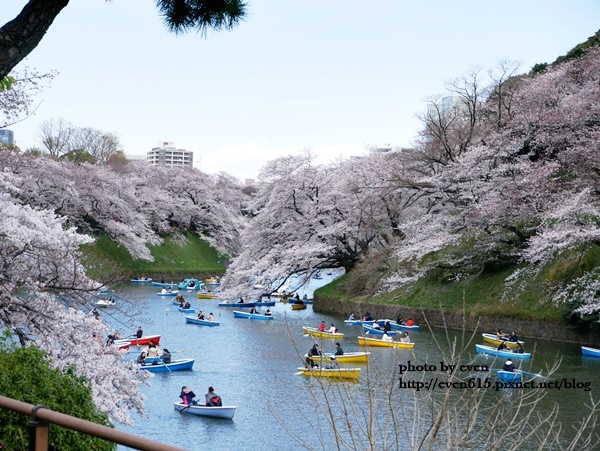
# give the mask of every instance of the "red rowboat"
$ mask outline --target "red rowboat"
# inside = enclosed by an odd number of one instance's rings
[[[126,346],[128,342],[130,346],[150,345],[149,344],[151,340],[157,345],[159,344],[161,335],[151,335],[147,336],[144,336],[140,338],[130,338],[122,340],[116,340],[115,343],[118,346]]]

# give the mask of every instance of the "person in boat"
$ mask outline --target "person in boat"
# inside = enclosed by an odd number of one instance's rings
[[[243,297],[240,297],[240,301],[239,299],[238,303],[244,303],[245,302]]]
[[[354,312],[351,312],[350,316],[348,318],[349,321],[354,321],[355,319]]]
[[[513,330],[509,336],[508,339],[509,342],[513,342],[514,343],[518,342],[518,337],[515,331]]]
[[[337,333],[337,330],[334,324],[332,322],[328,331],[330,333]]]
[[[202,310],[198,313],[198,320],[204,320],[205,318],[205,316]]]
[[[137,330],[134,336],[138,339],[142,338],[143,334],[143,331],[141,326],[138,326]]]
[[[300,298],[299,293],[296,293],[295,298],[294,298],[296,301],[300,301]]]
[[[504,371],[513,372],[514,372],[515,368],[513,363],[511,359],[509,358],[508,358],[502,368]]]
[[[391,342],[393,341],[393,338],[389,335],[388,335],[387,331],[384,331],[382,338],[382,341]]]
[[[197,405],[196,400],[195,402],[193,398],[197,397],[196,396],[193,391],[189,388],[185,386],[183,386],[181,390],[181,392],[179,396],[182,400],[185,405]]]
[[[161,294],[167,294],[168,292],[166,288],[164,286],[161,291]]]
[[[304,302],[307,302],[308,300],[307,294],[305,293],[302,298],[303,303]]]
[[[256,307],[252,307],[250,311],[250,314],[259,314],[259,312]]]
[[[501,330],[503,329],[498,329],[498,332],[497,330],[496,335],[497,339],[502,340],[506,340],[508,338],[507,334],[506,334]]]
[[[206,406],[222,406],[222,401],[221,397],[214,392],[214,389],[211,385],[208,389],[208,391],[205,396]]]
[[[363,320],[366,321],[373,321],[373,319],[370,313],[368,312],[367,312],[364,317]]]
[[[146,357],[149,357],[154,358],[159,357],[162,353],[162,352],[156,345],[153,341],[150,341],[148,347],[143,350],[143,352],[146,352]]]
[[[410,343],[410,337],[408,333],[409,332],[404,332],[404,333],[400,340],[403,343]]]
[[[138,357],[137,359],[137,363],[141,365],[144,365],[146,360],[146,357],[147,355],[145,351],[142,351]]]
[[[325,366],[326,369],[339,369],[339,364],[335,356],[331,356],[331,358],[330,363]]]
[[[374,328],[372,329],[381,330],[381,326],[376,322],[375,322],[372,327]]]
[[[322,354],[318,348],[318,344],[314,344],[310,351],[309,350],[309,355],[316,356],[318,356]]]
[[[181,294],[177,294],[177,297],[176,295],[175,300],[181,303],[182,299],[183,301],[183,296]]]
[[[517,347],[515,351],[513,352],[517,353],[521,353],[520,354],[524,353],[524,350],[522,345],[520,344],[522,343],[517,342]]]
[[[161,278],[161,279],[160,283],[163,284],[165,284],[165,282],[164,278]]]
[[[167,348],[164,348],[163,351],[161,358],[164,364],[170,364],[172,360],[172,355]]]
[[[325,332],[326,326],[326,325],[325,321],[321,321],[321,322],[318,327],[318,331],[323,332]]]
[[[269,310],[271,309],[267,309],[265,313],[265,316],[271,316],[272,314],[273,313]]]
[[[207,320],[210,321],[215,321],[215,318],[212,312],[210,312],[208,317]]]
[[[106,345],[109,346],[113,344],[114,344],[115,338],[114,340],[114,335],[110,334],[107,336]]]
[[[305,367],[309,369],[318,367],[318,365],[314,362],[312,357],[313,357],[311,353],[312,349],[307,353],[305,360]]]
[[[392,330],[391,324],[390,321],[386,320],[384,324],[384,331],[388,331],[388,332]]]
[[[339,342],[336,342],[335,345],[336,348],[334,354],[332,355],[336,356],[339,356],[344,354],[344,352]]]
[[[409,318],[406,323],[406,326],[411,327],[414,325],[414,322],[412,318]]]
[[[402,315],[399,314],[396,320],[396,322],[399,326],[400,325],[404,324],[403,321]]]
[[[95,307],[92,312],[92,316],[93,315],[95,319],[101,319],[101,317],[97,309]]]
[[[498,345],[497,349],[498,351],[511,352],[511,351],[506,344],[505,340],[502,340],[500,344]]]
[[[120,339],[119,332],[118,330],[115,330],[113,334],[113,338],[114,340],[118,340]]]
[[[191,303],[190,305],[189,301],[185,301],[182,306],[183,309],[190,309],[191,307]]]

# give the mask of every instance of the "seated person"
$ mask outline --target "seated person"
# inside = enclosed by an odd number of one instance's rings
[[[508,339],[508,341],[513,342],[518,342],[518,337],[515,331],[513,330],[509,336]]]
[[[414,325],[414,322],[412,318],[409,318],[406,323],[406,325],[410,327]]]
[[[321,321],[321,322],[318,327],[318,330],[321,332],[325,332],[326,326],[326,325],[325,321]]]
[[[404,332],[403,336],[402,336],[400,341],[403,343],[410,343],[410,337],[408,333],[409,332]]]
[[[523,354],[524,352],[523,346],[519,343],[517,341],[517,347],[515,351],[514,352]]]
[[[143,365],[145,364],[146,354],[146,352],[142,351],[140,355],[138,356],[137,361],[138,364]]]
[[[250,314],[259,314],[258,309],[257,311],[256,307],[252,307],[250,311]]]
[[[366,321],[373,321],[373,319],[370,313],[368,311],[365,315],[363,320]]]
[[[388,336],[387,331],[384,331],[382,338],[382,341],[391,342],[393,341],[393,339],[389,334]]]
[[[509,358],[504,365],[502,369],[505,371],[512,372],[514,372],[515,368],[513,363],[511,359]]]
[[[321,353],[319,349],[318,348],[318,344],[314,344],[310,351],[309,352],[310,355],[317,356],[321,355]]]
[[[351,321],[355,320],[354,313],[355,312],[352,312],[349,317],[348,320]]]
[[[506,344],[505,341],[502,341],[497,348],[498,351],[511,352],[511,351]]]
[[[330,363],[326,365],[325,369],[338,369],[339,367],[339,365],[336,358],[333,356],[332,355]]]
[[[191,303],[190,305],[189,301],[188,301],[184,302],[184,303],[182,307],[183,309],[187,309],[191,308]]]
[[[212,312],[211,311],[207,319],[210,321],[215,321],[215,318]]]
[[[164,364],[170,364],[172,359],[172,355],[171,354],[167,348],[165,348],[164,350],[163,348],[162,360]]]
[[[389,332],[389,331],[393,330],[392,329],[390,321],[386,321],[384,324],[384,330]]]
[[[396,322],[399,325],[404,324],[403,321],[402,315],[398,315]]]
[[[205,318],[205,316],[202,310],[198,313],[198,319],[200,320],[204,320]]]
[[[336,356],[343,355],[344,353],[342,348],[341,347],[340,343],[336,343],[335,346],[336,348],[334,354]]]
[[[265,313],[265,316],[271,316],[272,314],[273,313],[269,310],[271,309],[267,309]]]
[[[332,323],[328,331],[330,333],[336,333],[337,331],[337,330],[333,323]]]
[[[181,392],[179,396],[182,400],[184,405],[189,405],[196,404],[196,402],[192,399],[196,396],[193,391],[185,386],[183,386]]]
[[[505,340],[507,339],[507,335],[501,330],[503,329],[498,329],[498,332],[497,330],[496,335],[497,339],[501,340]]]

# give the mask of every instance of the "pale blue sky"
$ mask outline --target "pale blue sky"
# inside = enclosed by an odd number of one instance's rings
[[[523,73],[539,62],[551,62],[600,29],[600,2],[596,0],[508,0],[501,2],[475,0],[435,1],[376,0],[371,2],[348,0],[250,0],[247,20],[231,32],[209,32],[206,39],[192,32],[178,37],[167,32],[151,0],[73,0],[57,18],[44,39],[25,62],[43,73],[52,70],[60,72],[49,89],[42,94],[40,107],[34,117],[11,127],[22,149],[36,144],[35,136],[43,120],[60,117],[79,126],[89,126],[117,134],[127,154],[143,154],[162,140],[173,141],[177,147],[194,151],[198,167],[207,172],[227,171],[241,179],[254,178],[266,161],[309,147],[322,158],[318,161],[325,164],[335,158],[364,154],[366,146],[387,144],[409,146],[420,125],[414,114],[424,111],[426,97],[443,93],[446,80],[463,75],[476,65],[489,69],[501,58],[521,61]],[[1,24],[13,19],[26,0],[4,0],[0,13]]]

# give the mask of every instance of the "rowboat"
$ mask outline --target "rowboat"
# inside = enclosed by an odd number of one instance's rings
[[[343,322],[347,325],[356,326],[360,326],[367,325],[371,326],[373,325],[375,321],[373,320],[368,321],[358,320],[346,320]]]
[[[172,283],[158,282],[154,282],[154,281],[150,283],[153,286],[170,288],[177,286],[177,283],[171,282]]]
[[[335,339],[344,337],[344,334],[339,332],[335,333],[331,333],[326,331],[320,331],[316,328],[303,326],[304,334],[316,337],[325,338]]]
[[[212,326],[219,326],[220,322],[216,321],[212,321],[204,319],[205,320],[198,319],[197,317],[186,315],[186,323],[199,324],[199,325]]]
[[[331,369],[323,368],[312,368],[312,369],[301,367],[297,369],[297,374],[301,374],[307,376],[320,377],[324,377],[342,379],[358,379],[360,375],[361,368],[335,368]]]
[[[382,328],[386,324],[384,323],[389,322],[392,329],[393,330],[419,330],[419,326],[417,325],[408,326],[408,325],[401,323],[400,324],[395,321],[387,319],[380,319],[376,321]]]
[[[500,381],[505,382],[521,382],[522,380],[522,375],[521,371],[517,370],[513,372],[509,371],[499,370],[497,372],[498,378]]]
[[[262,306],[266,307],[275,306],[276,302],[277,301],[258,301],[254,303],[257,307]]]
[[[411,349],[415,347],[415,343],[406,343],[395,341],[388,342],[380,339],[370,338],[359,336],[358,341],[359,345],[363,346],[378,347],[387,347],[405,349]]]
[[[179,312],[186,313],[194,313],[195,311],[195,309],[193,308],[183,308],[179,307],[178,310]]]
[[[177,285],[177,288],[181,290],[199,290],[203,284],[203,283],[198,280],[199,279],[189,278],[190,279],[185,279]]]
[[[249,307],[247,308],[255,307],[257,303],[253,302],[243,302],[245,303],[236,302],[238,303],[225,301],[218,304],[219,307],[227,307],[242,308]]]
[[[145,278],[143,279],[130,279],[130,282],[135,283],[150,283],[152,280],[152,278]]]
[[[169,291],[165,292],[166,293],[161,292],[155,293],[159,296],[177,296],[179,293],[178,289],[173,291]]]
[[[100,307],[104,308],[108,307],[112,307],[116,306],[116,297],[112,296],[105,299],[99,299],[95,304],[96,307]]]
[[[349,352],[342,355],[335,355],[337,362],[342,363],[366,363],[371,353],[369,352]],[[326,354],[321,356],[317,355],[312,357],[313,362],[330,362],[333,354]],[[305,354],[305,360],[308,356],[308,354]]]
[[[509,351],[510,350],[504,351],[506,350],[499,351],[494,347],[483,345],[476,344],[476,348],[477,352],[500,357],[518,359],[527,359],[531,358],[531,353],[517,353]]]
[[[195,359],[193,358],[186,358],[188,359],[172,360],[171,363],[166,364],[163,362],[157,362],[150,364],[145,364],[141,366],[141,370],[145,370],[153,373],[164,372],[168,372],[186,370],[191,370],[193,366]]]
[[[121,343],[117,344],[117,350],[128,350],[131,345],[131,342],[129,341],[125,341],[123,342],[119,342]]]
[[[199,292],[201,293],[197,293],[196,296],[199,299],[215,299],[216,297],[216,296],[208,292]]]
[[[121,346],[124,342],[129,342],[131,346],[149,345],[150,341],[158,345],[160,341],[161,335],[152,335],[148,336],[144,336],[140,338],[130,338],[118,340],[115,340],[115,344]]]
[[[513,342],[507,340],[503,340],[496,338],[498,337],[494,334],[482,333],[483,341],[487,343],[494,344],[492,345],[498,346],[503,342],[510,348],[515,348],[517,347],[517,343],[520,343],[523,347],[524,343],[523,341]]]
[[[373,326],[365,325],[363,325],[363,330],[364,328],[365,333],[373,335],[383,336],[384,334],[384,330],[382,329],[378,329]],[[389,331],[387,332],[388,336],[394,336],[399,332],[395,331]]]
[[[274,316],[270,315],[267,315],[254,313],[250,313],[239,311],[234,310],[233,313],[235,318],[244,318],[248,319],[265,320],[272,320]]]
[[[582,352],[582,354],[586,356],[600,357],[600,349],[599,349],[588,347],[581,346]]]
[[[294,310],[302,310],[307,309],[307,306],[304,304],[291,304],[291,309]]]
[[[236,411],[237,406],[214,406],[190,405],[186,405],[181,402],[174,402],[174,409],[183,413],[187,413],[196,415],[216,418],[229,419],[233,419]]]

